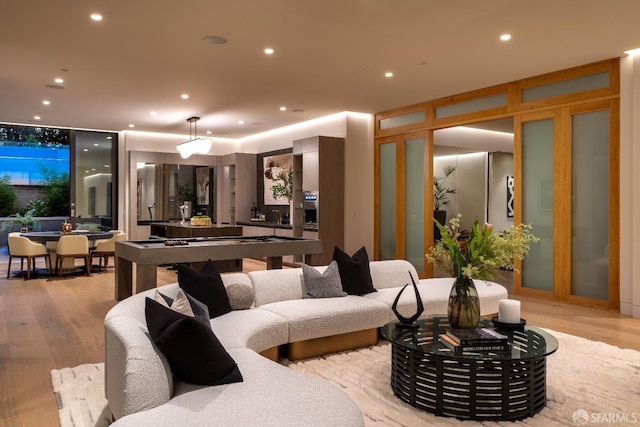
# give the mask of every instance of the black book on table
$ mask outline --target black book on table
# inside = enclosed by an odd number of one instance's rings
[[[461,354],[465,352],[481,352],[504,351],[511,351],[511,345],[507,342],[503,342],[501,341],[488,344],[461,345],[452,340],[447,334],[441,334],[439,337],[439,341],[446,347],[451,350],[455,354]]]
[[[508,337],[490,328],[471,328],[467,329],[463,328],[454,328],[445,330],[447,336],[451,338],[455,342],[460,345],[468,346],[471,345],[493,345],[508,344]]]

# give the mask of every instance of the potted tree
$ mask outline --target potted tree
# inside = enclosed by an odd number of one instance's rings
[[[452,173],[456,171],[457,167],[450,165],[443,165],[443,176],[433,176],[433,192],[434,198],[433,202],[434,208],[434,218],[441,224],[446,223],[446,211],[442,208],[449,205],[450,201],[449,196],[457,192],[456,188],[450,188],[444,185],[445,181]],[[440,240],[441,235],[438,227],[434,226],[434,240]]]

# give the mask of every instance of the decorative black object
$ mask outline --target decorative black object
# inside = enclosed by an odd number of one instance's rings
[[[188,241],[184,240],[166,240],[164,243],[165,246],[177,246],[188,245]]]
[[[521,318],[519,323],[510,323],[500,322],[498,317],[496,316],[491,318],[492,322],[497,329],[506,330],[510,330],[523,331],[526,324],[526,320]]]
[[[415,314],[408,318],[401,315],[397,309],[398,302],[401,295],[405,289],[409,284],[407,283],[401,290],[396,297],[392,305],[392,309],[400,322],[396,325],[401,328],[413,328],[417,327],[416,321],[424,311],[424,307],[415,281],[413,277],[409,271],[409,274],[412,282],[415,293],[417,306],[417,310]]]

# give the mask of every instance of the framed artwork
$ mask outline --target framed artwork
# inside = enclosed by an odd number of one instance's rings
[[[514,218],[514,176],[507,176],[507,186],[506,190],[507,200],[507,218]]]
[[[292,153],[288,153],[270,156],[265,156],[263,160],[264,180],[264,205],[289,205],[289,200],[285,197],[274,197],[272,187],[277,185],[284,186],[289,185],[288,181],[285,177],[293,170],[293,157]]]
[[[197,200],[196,204],[200,206],[201,205],[209,205],[209,167],[198,167],[194,169],[196,173],[197,192],[196,196]]]

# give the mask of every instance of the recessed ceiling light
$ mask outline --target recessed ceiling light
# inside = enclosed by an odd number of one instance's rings
[[[284,106],[282,106],[281,108],[280,106],[280,111],[285,111],[288,109]]]
[[[183,99],[188,99],[189,97],[189,95],[187,94],[182,94],[181,97]]]
[[[96,169],[94,168],[92,168],[91,171],[96,171]]]
[[[41,120],[41,116],[36,115],[35,117],[34,115],[34,119],[37,120]]]
[[[507,41],[511,39],[511,35],[509,34],[503,34],[500,36],[500,40],[505,41]]]
[[[205,133],[209,135],[213,133],[211,131],[207,131],[207,132]]]
[[[97,147],[100,145],[97,143],[92,144]]]
[[[270,48],[265,48],[264,51],[264,53],[268,55],[272,55],[274,53],[274,49]]]
[[[136,126],[134,124],[130,124],[128,125],[130,128],[134,128]]]
[[[42,103],[44,105],[50,105],[50,101],[46,100],[43,100]]]
[[[56,78],[54,79],[55,83],[61,84],[65,82],[64,81],[62,78]]]
[[[90,15],[90,18],[95,21],[102,21],[103,18],[101,14],[95,13]]]
[[[112,137],[111,136],[107,136],[106,139],[108,140],[112,140]]]
[[[151,110],[150,115],[155,116],[157,115],[157,112],[156,111],[152,111]]]
[[[239,120],[238,123],[239,124],[241,125],[245,123],[244,122],[243,120]]]
[[[105,168],[109,168],[110,166],[107,164],[104,165]]]
[[[219,45],[223,45],[228,43],[228,41],[225,37],[210,35],[206,35],[208,36],[204,36],[202,40],[206,43],[208,44]]]
[[[393,75],[393,72],[387,72],[383,75],[388,78],[393,77],[394,73]]]
[[[89,150],[86,148],[83,149],[84,152],[88,152]]]

